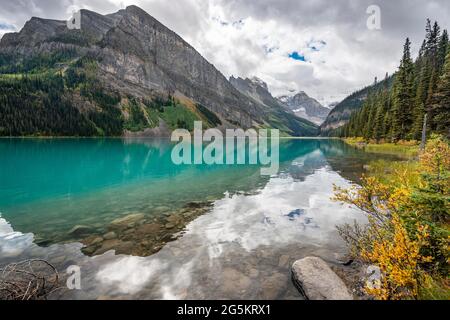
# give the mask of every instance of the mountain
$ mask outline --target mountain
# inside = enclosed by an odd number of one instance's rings
[[[308,120],[298,117],[286,106],[276,99],[272,95],[269,91],[267,84],[262,80],[256,77],[248,78],[244,78],[231,76],[229,79],[230,83],[240,92],[259,104],[264,106],[266,110],[270,110],[272,117],[269,121],[273,125],[283,127],[282,123],[289,121],[294,121],[310,136],[315,136],[318,132],[317,127],[318,126]]]
[[[299,117],[306,119],[320,126],[323,123],[330,111],[330,109],[323,106],[316,100],[308,96],[305,92],[302,91],[293,96],[282,96],[278,97],[279,102],[286,106],[291,110]]]
[[[357,111],[361,109],[368,96],[371,91],[377,91],[385,86],[386,81],[388,86],[392,86],[393,78],[392,76],[384,80],[373,84],[353,93],[347,97],[342,101],[335,106],[330,112],[325,120],[320,127],[320,134],[323,136],[331,136],[335,135],[337,129],[342,127],[347,124],[350,119],[352,114]]]
[[[286,135],[310,135],[311,131],[283,108],[267,108],[262,104],[241,93],[210,63],[179,36],[137,6],[130,6],[113,14],[103,15],[87,10],[81,10],[81,30],[68,30],[65,21],[53,20],[32,17],[19,33],[4,34],[0,43],[0,135],[167,135],[174,127],[185,127],[191,129],[194,120],[204,120],[207,126],[223,128],[230,127],[254,128],[279,126]],[[31,105],[35,105],[34,112],[30,112]],[[65,123],[55,123],[55,119]]]

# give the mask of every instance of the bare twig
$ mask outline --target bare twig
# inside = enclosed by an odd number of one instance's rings
[[[33,259],[9,264],[0,269],[0,300],[39,300],[46,299],[53,292],[60,288],[59,283],[59,275],[57,269],[47,261],[42,259]]]

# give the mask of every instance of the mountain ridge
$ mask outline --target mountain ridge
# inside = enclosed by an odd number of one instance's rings
[[[306,128],[307,126],[310,133],[315,133],[315,124],[307,119],[302,118],[295,115],[294,112],[284,105],[277,99],[273,97],[269,90],[267,83],[257,77],[245,78],[231,76],[229,79],[230,83],[239,91],[243,94],[256,101],[266,107],[267,110],[282,110],[285,114],[289,114],[294,119]]]
[[[316,124],[316,125],[320,125],[324,122],[330,111],[330,109],[325,107],[319,102],[315,99],[307,95],[304,91],[301,91],[292,96],[285,95],[277,97],[277,100],[282,104],[288,107],[288,109],[294,112],[297,116],[308,120]]]
[[[103,15],[87,10],[81,10],[81,30],[68,30],[64,21],[32,17],[19,32],[5,34],[0,41],[0,53],[6,63],[0,64],[0,68],[35,72],[35,69],[27,70],[19,67],[38,57],[70,52],[72,57],[57,62],[49,67],[54,69],[58,64],[65,78],[67,70],[80,73],[86,73],[85,67],[78,67],[73,71],[75,62],[87,57],[95,62],[96,67],[90,71],[94,81],[109,93],[119,93],[121,98],[118,107],[125,119],[128,115],[121,102],[128,96],[137,98],[145,118],[151,118],[141,100],[158,98],[162,95],[166,100],[172,97],[184,102],[193,113],[201,113],[196,106],[200,104],[205,112],[213,112],[219,119],[221,128],[238,126],[244,128],[274,127],[276,123],[281,122],[284,132],[289,135],[311,135],[317,128],[305,130],[296,118],[290,119],[291,115],[284,109],[268,109],[263,105],[241,93],[209,62],[188,43],[174,32],[137,6],[130,6],[111,14]]]

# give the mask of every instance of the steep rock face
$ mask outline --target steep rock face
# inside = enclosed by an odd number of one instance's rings
[[[64,21],[33,18],[25,24],[24,28],[18,33],[5,34],[0,43],[0,52],[28,57],[39,54],[50,54],[58,50],[76,50],[80,56],[88,54],[97,58],[99,63],[98,79],[107,86],[126,94],[146,96],[154,92],[183,96],[203,105],[226,120],[246,128],[263,123],[264,109],[238,92],[216,68],[202,57],[197,51],[176,34],[141,9],[135,6],[129,6],[124,10],[105,16],[86,10],[81,10],[81,30],[69,30]]]
[[[290,135],[317,135],[317,127],[309,122],[303,122],[274,99],[263,84],[256,89],[262,100],[246,94],[237,89],[210,63],[205,59],[190,45],[179,36],[137,6],[130,6],[125,9],[109,15],[103,15],[87,10],[81,10],[81,30],[69,30],[65,21],[43,19],[33,17],[20,32],[5,34],[0,42],[0,54],[13,59],[15,63],[44,56],[48,57],[60,52],[70,52],[70,60],[58,61],[47,68],[58,69],[63,72],[85,57],[95,60],[96,69],[89,70],[90,77],[95,79],[95,83],[111,93],[118,94],[123,98],[133,97],[146,100],[161,96],[166,98],[172,96],[187,103],[191,112],[198,113],[196,105],[201,105],[218,116],[222,127],[277,127]],[[84,99],[79,98],[76,106],[82,112],[86,109],[83,104]],[[126,116],[128,111],[122,110]]]
[[[192,47],[181,38],[138,7],[132,6],[127,8],[119,23],[107,32],[100,44],[104,48],[101,62],[103,70],[114,75],[118,79],[125,80],[137,85],[153,89],[158,89],[174,93],[178,91],[184,95],[206,106],[212,111],[233,122],[238,122],[245,127],[249,127],[253,124],[252,119],[260,121],[261,111],[257,106],[237,92],[220,72],[211,64],[207,61]]]
[[[328,115],[331,110],[323,106],[316,100],[308,96],[305,92],[302,91],[297,94],[293,96],[284,96],[278,97],[278,101],[286,106],[291,110],[298,116],[306,119],[318,125],[322,124]]]
[[[279,108],[280,106],[279,102],[273,97],[269,91],[266,83],[262,80],[256,77],[248,78],[244,79],[240,77],[236,78],[232,76],[229,80],[232,85],[238,90],[242,93],[250,97],[254,100],[267,107],[275,107]]]
[[[232,76],[229,80],[232,85],[243,94],[255,101],[259,104],[264,106],[266,110],[272,115],[276,114],[277,118],[293,118],[301,126],[308,130],[307,135],[314,135],[316,131],[316,125],[308,120],[297,116],[291,109],[272,96],[272,95],[269,91],[267,84],[262,80],[256,77],[248,78],[244,79],[239,77],[236,78]]]
[[[84,47],[89,47],[93,46],[102,39],[106,32],[115,26],[121,18],[125,11],[124,9],[116,13],[104,16],[100,14],[87,10],[82,9],[81,11],[81,30],[68,30],[66,21],[54,20],[32,17],[24,26],[20,32],[8,33],[3,36],[0,42],[0,52],[28,56],[35,55],[41,53],[50,53],[55,50],[60,49],[78,49],[82,54],[87,50],[80,50]],[[97,48],[91,48],[94,52]]]

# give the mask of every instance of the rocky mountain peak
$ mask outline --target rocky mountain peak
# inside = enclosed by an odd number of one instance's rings
[[[240,77],[236,78],[232,76],[229,80],[232,85],[239,91],[241,92],[262,104],[266,105],[270,105],[277,104],[276,100],[273,97],[269,91],[267,85],[264,81],[259,78],[255,77],[247,78],[244,79]]]
[[[323,106],[315,99],[308,96],[306,92],[300,91],[292,96],[283,95],[277,98],[279,102],[287,107],[291,110],[298,116],[309,120],[313,122],[318,125],[324,122],[326,118],[330,111],[331,110]]]
[[[268,91],[269,91],[268,87],[266,82],[265,82],[261,79],[255,76],[249,79],[254,85],[259,86],[263,88]]]
[[[292,120],[293,115],[276,102],[268,109],[263,101],[275,100],[271,95],[265,82],[257,78],[247,79],[233,78],[228,81],[221,72],[199,54],[194,48],[175,33],[139,7],[133,5],[112,14],[103,15],[87,10],[81,10],[81,29],[68,29],[65,21],[32,18],[20,32],[5,34],[0,42],[0,53],[18,59],[39,58],[40,55],[51,56],[55,53],[70,52],[70,60],[58,61],[58,65],[68,68],[76,60],[86,56],[93,61],[96,81],[107,89],[123,96],[131,96],[141,99],[150,99],[157,96],[173,96],[187,101],[192,106],[200,105],[217,116],[224,125],[239,126],[245,128],[269,125],[271,121],[276,124],[285,123],[290,135],[309,134],[316,131],[316,127],[310,123],[300,123],[299,119]],[[242,93],[242,90],[255,93],[252,97]]]

